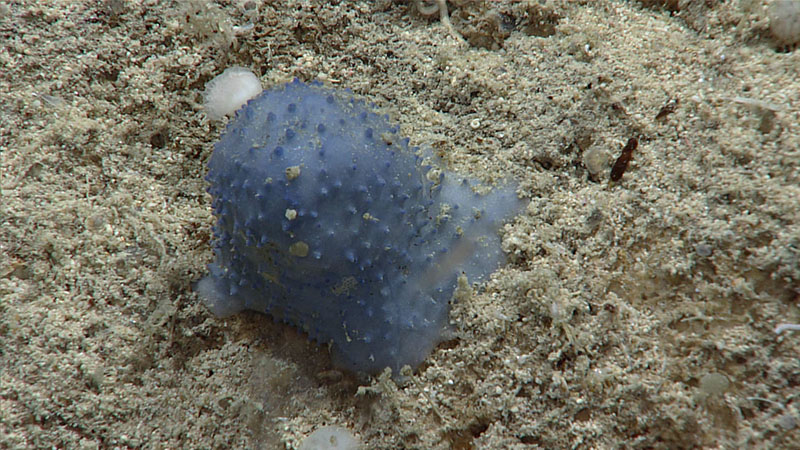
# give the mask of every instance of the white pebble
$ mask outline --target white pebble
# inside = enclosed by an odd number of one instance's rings
[[[249,100],[259,95],[262,89],[259,79],[248,69],[238,66],[225,69],[222,73],[207,83],[204,95],[204,107],[209,118],[213,120],[219,120],[227,115],[231,115],[244,105]]]
[[[347,429],[336,426],[326,426],[318,429],[301,442],[299,449],[302,450],[355,450],[360,448],[360,443]]]
[[[770,22],[770,28],[773,34],[780,43],[788,45],[794,44],[800,42],[800,0],[777,0],[770,4],[767,11]]]

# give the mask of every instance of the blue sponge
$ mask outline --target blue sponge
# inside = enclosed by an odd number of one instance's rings
[[[216,314],[223,317],[245,309],[260,311],[296,327],[321,344],[331,344],[335,364],[348,370],[376,373],[389,366],[396,374],[403,365],[417,366],[440,340],[448,321],[449,304],[459,275],[465,274],[470,281],[480,280],[497,268],[504,259],[497,230],[501,223],[517,214],[522,205],[512,188],[497,188],[484,197],[473,192],[471,182],[422,164],[422,156],[397,135],[397,129],[347,93],[296,81],[264,92],[239,110],[210,156],[208,177],[217,223],[214,230],[215,262],[209,265],[210,274],[199,282],[197,289],[205,304]]]

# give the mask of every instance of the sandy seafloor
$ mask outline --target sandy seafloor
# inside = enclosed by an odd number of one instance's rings
[[[675,2],[606,0],[448,1],[454,34],[434,15],[425,18],[404,1],[223,1],[207,3],[145,1],[27,1],[1,2],[0,6],[0,448],[293,448],[318,426],[345,426],[370,449],[639,448],[790,448],[800,442],[800,332],[773,333],[777,323],[800,323],[800,50],[778,44],[771,36],[763,0]],[[428,146],[443,157],[448,169],[490,182],[515,181],[530,206],[501,231],[510,262],[451,309],[454,337],[439,346],[409,380],[361,378],[333,371],[327,349],[255,312],[220,320],[209,313],[190,289],[212,258],[210,197],[205,193],[205,164],[224,124],[209,121],[201,108],[204,83],[232,64],[252,68],[267,87],[299,77],[351,89],[390,115],[415,145]],[[640,142],[621,181],[609,183],[610,166],[632,136]]]

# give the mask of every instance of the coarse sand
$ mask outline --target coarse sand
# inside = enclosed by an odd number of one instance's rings
[[[0,2],[0,448],[241,448],[264,449],[297,448],[304,437],[323,426],[344,426],[369,449],[680,448],[792,448],[800,439],[800,331],[773,332],[778,323],[800,323],[800,49],[778,44],[769,33],[768,0],[606,0],[447,0],[449,21],[438,13],[435,2],[390,0],[46,1]],[[509,263],[485,283],[461,290],[451,312],[453,334],[412,374],[366,378],[332,370],[327,348],[310,343],[299,333],[255,312],[217,319],[201,305],[192,289],[212,258],[210,197],[205,191],[205,164],[225,124],[208,120],[201,107],[204,84],[233,64],[252,69],[266,88],[298,77],[352,90],[392,117],[414,144],[432,148],[451,169],[491,183],[514,179],[530,207],[502,230]],[[612,166],[630,138],[639,142],[620,181],[608,180]]]

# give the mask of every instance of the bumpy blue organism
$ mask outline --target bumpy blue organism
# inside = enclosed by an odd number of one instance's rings
[[[331,345],[334,361],[340,367],[374,374],[389,366],[396,373],[404,365],[418,366],[440,340],[448,322],[449,304],[459,275],[465,274],[470,281],[481,280],[497,268],[504,260],[498,230],[501,224],[519,212],[521,204],[512,188],[497,188],[482,197],[474,192],[470,182],[426,165],[417,149],[411,149],[387,120],[344,92],[296,81],[267,91],[241,108],[215,147],[209,162],[208,182],[217,223],[214,230],[215,261],[209,266],[210,274],[199,282],[197,289],[205,304],[220,317],[247,309],[266,313],[299,329],[318,342]]]

